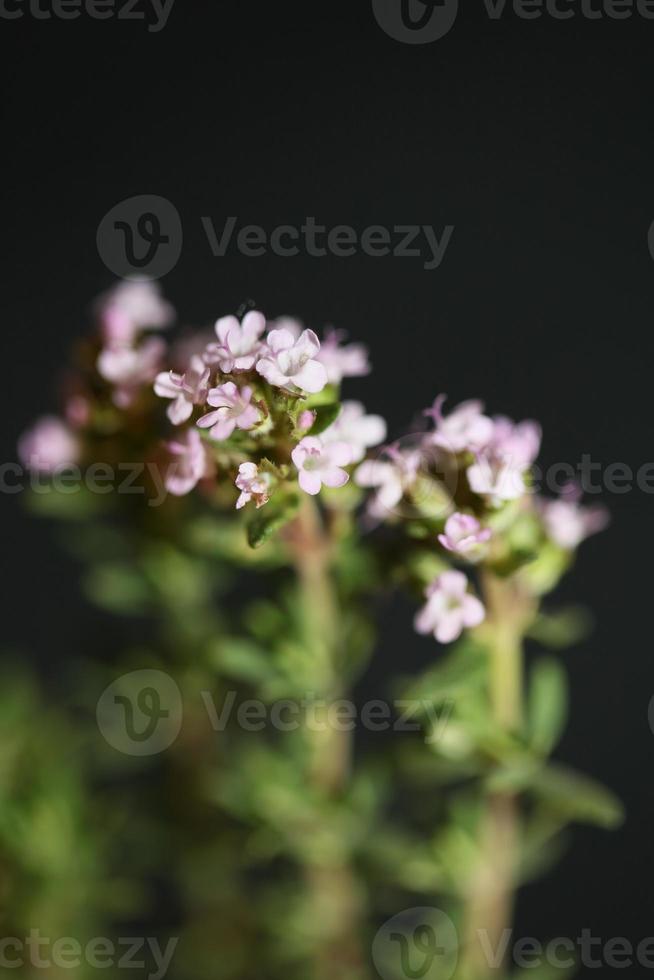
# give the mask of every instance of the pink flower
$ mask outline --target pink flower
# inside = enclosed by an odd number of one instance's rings
[[[371,488],[377,490],[368,504],[368,512],[374,519],[383,520],[392,514],[406,492],[411,489],[416,479],[421,463],[422,456],[419,450],[400,450],[394,446],[384,448],[384,452],[391,457],[390,461],[381,458],[365,460],[357,469],[354,478],[357,485],[364,488]]]
[[[52,473],[58,469],[76,462],[79,457],[80,449],[78,440],[65,423],[55,416],[44,416],[35,423],[33,427],[22,435],[18,443],[18,455],[25,466],[35,472]]]
[[[483,605],[479,599],[467,591],[468,580],[461,571],[447,571],[440,574],[426,589],[427,603],[417,614],[414,621],[415,629],[421,634],[433,633],[434,637],[441,643],[448,643],[458,638],[464,628],[470,628],[479,625],[485,617],[485,611]]]
[[[66,400],[64,412],[66,420],[73,428],[82,428],[89,423],[91,416],[91,406],[88,398],[83,395],[80,394],[76,395],[70,395]]]
[[[511,419],[501,416],[496,416],[493,420],[494,427],[492,439],[489,448],[492,453],[506,461],[515,468],[527,469],[531,466],[537,457],[540,450],[542,435],[541,427],[536,421],[526,420],[520,423],[514,423]]]
[[[189,369],[183,374],[176,373],[172,371],[159,373],[155,380],[154,387],[155,393],[162,398],[174,399],[167,409],[167,414],[171,422],[175,425],[181,424],[189,419],[195,405],[201,405],[205,403],[209,389],[210,368],[206,366],[200,357],[192,356]]]
[[[244,317],[241,324],[235,316],[229,316],[219,319],[215,325],[215,331],[219,342],[211,344],[206,348],[204,358],[207,364],[217,364],[222,372],[245,371],[253,368],[262,349],[261,336],[266,328],[266,320],[262,313],[250,310]]]
[[[360,462],[364,457],[368,448],[378,445],[383,442],[386,437],[387,428],[384,419],[378,415],[366,415],[364,407],[361,403],[354,401],[345,401],[342,406],[341,412],[335,421],[321,435],[321,440],[325,445],[339,440],[348,443],[352,450],[352,463]]]
[[[320,343],[315,333],[311,330],[305,330],[296,341],[291,332],[286,329],[276,329],[269,333],[267,339],[267,351],[256,364],[257,371],[272,385],[279,387],[290,387],[311,393],[316,393],[322,390],[327,383],[327,373],[325,367],[316,358],[320,350]]]
[[[99,298],[97,308],[103,339],[107,346],[130,346],[141,331],[148,328],[155,329],[166,327],[173,321],[175,314],[173,307],[163,299],[158,286],[152,282],[137,280],[128,280],[120,283]]]
[[[297,429],[303,432],[308,432],[308,430],[312,428],[316,418],[316,412],[312,410],[304,410],[299,415],[297,423]]]
[[[464,401],[445,418],[442,413],[442,407],[446,399],[446,395],[440,395],[435,401],[433,407],[424,413],[433,418],[436,424],[436,431],[428,438],[432,443],[454,454],[467,451],[475,452],[487,446],[492,439],[494,428],[492,420],[483,414],[483,403],[476,400]]]
[[[292,459],[299,472],[299,485],[307,493],[313,495],[319,493],[322,485],[335,488],[343,486],[349,480],[349,475],[342,467],[351,464],[352,452],[348,443],[338,442],[324,445],[318,437],[304,437],[292,451]]]
[[[498,507],[502,502],[519,498],[527,489],[524,477],[524,468],[522,464],[517,465],[513,462],[491,454],[482,454],[477,457],[477,461],[467,469],[467,475],[469,486],[474,493],[489,498],[490,503]]]
[[[360,344],[353,344],[341,346],[341,341],[344,336],[344,332],[332,330],[326,334],[316,358],[326,369],[329,383],[339,385],[344,377],[364,376],[370,373],[370,367],[367,348]]]
[[[199,419],[197,424],[202,428],[211,428],[210,434],[211,438],[218,440],[228,439],[236,428],[243,430],[248,430],[254,427],[260,420],[261,414],[258,408],[251,404],[252,394],[252,387],[246,386],[240,389],[231,381],[210,390],[207,398],[208,404],[215,408],[214,412],[210,412]]]
[[[141,386],[149,385],[157,375],[165,349],[165,343],[161,338],[152,337],[145,340],[140,347],[134,349],[126,347],[104,348],[98,357],[97,366],[98,371],[103,378],[115,386],[113,398],[115,403],[122,408],[128,407]]]
[[[236,509],[240,509],[251,500],[255,501],[256,507],[259,508],[269,501],[272,479],[270,474],[260,472],[256,464],[249,462],[245,462],[239,465],[239,472],[235,482],[236,486],[241,492],[236,504]]]
[[[471,515],[459,513],[454,513],[448,519],[445,525],[445,533],[438,536],[441,545],[449,551],[459,556],[472,560],[483,556],[484,545],[491,536],[490,528],[483,529],[477,519]]]
[[[560,499],[541,503],[541,510],[546,531],[553,542],[563,549],[573,550],[587,537],[604,529],[609,524],[609,513],[603,506],[583,507],[573,500]]]
[[[276,329],[284,329],[291,333],[294,340],[298,339],[305,328],[302,322],[296,318],[288,316],[282,316],[267,322],[267,330],[271,332]]]
[[[200,435],[196,429],[191,428],[185,431],[178,439],[169,442],[165,445],[172,458],[165,477],[165,486],[172,495],[181,496],[189,493],[201,479],[212,474],[214,466]]]

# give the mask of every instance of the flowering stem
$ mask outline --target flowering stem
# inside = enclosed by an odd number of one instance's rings
[[[486,795],[479,825],[479,860],[469,886],[465,916],[465,944],[461,975],[464,980],[478,980],[502,973],[503,965],[492,965],[491,958],[496,951],[501,949],[504,930],[510,927],[513,914],[516,864],[520,833],[520,821],[518,800],[514,792],[492,791]],[[487,571],[482,584],[488,619],[480,630],[489,649],[490,663],[490,706],[492,716],[497,726],[507,731],[519,731],[523,721],[523,640],[524,632],[533,614],[532,600],[520,591],[514,580],[500,578]]]
[[[304,496],[299,514],[291,533],[290,542],[299,582],[306,649],[315,667],[316,698],[328,706],[344,695],[342,676],[344,657],[339,605],[332,578],[331,564],[334,545],[313,499]],[[361,893],[344,848],[332,845],[311,856],[306,865],[305,878],[312,910],[311,920],[317,928],[312,980],[332,980],[336,976],[345,980],[364,980],[365,968],[359,942],[363,913]],[[335,838],[328,824],[335,805],[346,789],[351,767],[351,733],[331,724],[323,716],[321,724],[307,725],[305,733],[309,756],[309,779],[326,827],[316,828],[316,837]]]

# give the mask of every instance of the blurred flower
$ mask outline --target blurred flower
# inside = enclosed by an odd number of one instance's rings
[[[383,520],[389,516],[415,482],[422,462],[422,454],[420,450],[414,449],[402,451],[394,445],[386,447],[383,451],[390,457],[390,462],[382,458],[366,460],[357,468],[354,478],[357,485],[364,488],[374,488],[376,492],[368,504],[368,512],[374,519]]]
[[[467,469],[467,476],[469,485],[472,491],[478,495],[487,497],[492,505],[497,506],[505,501],[517,499],[527,490],[523,474],[524,468],[523,464],[516,465],[514,461],[488,454],[479,454],[476,462]]]
[[[62,420],[54,416],[44,416],[35,423],[33,427],[22,435],[18,443],[18,453],[22,463],[29,469],[50,474],[63,466],[75,463],[79,457],[79,444],[75,435]]]
[[[325,367],[316,360],[317,355],[320,350],[320,343],[315,333],[311,330],[305,330],[296,341],[292,334],[285,329],[271,331],[266,340],[267,350],[256,366],[258,372],[272,385],[280,387],[292,386],[303,391],[314,393],[321,391],[327,383],[327,373]]]
[[[428,437],[428,441],[454,454],[466,451],[474,452],[486,447],[493,437],[494,426],[492,420],[483,414],[484,405],[481,401],[471,400],[463,402],[445,418],[442,413],[442,408],[447,396],[441,394],[436,399],[431,409],[426,410],[424,414],[432,418],[436,425],[435,431]]]
[[[560,547],[567,550],[571,550],[577,547],[584,539],[606,528],[610,520],[608,511],[603,506],[583,507],[573,500],[560,499],[552,501],[545,501],[540,504],[544,524],[547,532],[552,541]]]
[[[386,438],[387,428],[385,420],[380,415],[366,415],[364,406],[360,403],[355,401],[344,401],[338,418],[321,435],[322,442],[328,444],[337,441],[343,441],[348,443],[352,450],[352,463],[360,462],[365,456],[367,449],[380,444]]]
[[[171,422],[175,425],[181,424],[189,419],[195,405],[201,405],[205,403],[209,389],[210,368],[206,366],[200,357],[193,356],[189,368],[183,375],[172,371],[159,373],[155,380],[154,389],[157,396],[174,400],[167,410],[167,414]]]
[[[368,351],[364,345],[355,343],[342,346],[341,341],[344,336],[343,331],[330,330],[323,341],[316,359],[326,368],[329,383],[339,385],[344,377],[366,376],[371,370],[368,358]]]
[[[158,373],[165,350],[165,343],[160,337],[149,337],[137,348],[119,347],[103,349],[98,357],[97,366],[99,374],[107,381],[115,386],[113,397],[115,404],[122,408],[128,407],[140,387],[151,383]]]
[[[244,317],[241,324],[235,316],[223,317],[216,322],[215,331],[219,342],[208,345],[204,356],[205,362],[212,365],[217,364],[224,373],[249,370],[253,368],[262,349],[261,336],[265,330],[266,320],[262,313],[250,310]]]
[[[64,414],[67,422],[74,428],[82,428],[89,423],[91,416],[91,405],[89,399],[83,395],[79,394],[67,396],[64,409]]]
[[[526,420],[520,423],[516,423],[504,416],[495,416],[493,420],[493,434],[489,447],[490,451],[516,468],[526,469],[533,464],[540,450],[542,435],[541,427],[536,421]]]
[[[443,547],[447,550],[459,556],[473,560],[483,556],[484,550],[484,544],[491,538],[491,530],[482,528],[478,520],[471,515],[456,513],[450,516],[445,525],[444,533],[439,535],[438,539]]]
[[[274,330],[286,330],[293,336],[294,340],[298,339],[305,328],[302,322],[296,318],[287,316],[282,316],[267,322],[267,328],[270,333]]]
[[[304,410],[299,415],[297,423],[297,428],[301,431],[308,432],[308,430],[312,428],[316,418],[316,412],[312,410]]]
[[[260,472],[256,464],[249,462],[245,462],[239,465],[239,471],[235,481],[236,486],[241,492],[236,504],[236,509],[240,509],[251,500],[254,500],[257,508],[259,508],[269,501],[272,479],[270,473]]]
[[[292,459],[299,472],[299,485],[307,493],[313,495],[319,493],[322,485],[329,487],[342,487],[350,477],[342,467],[350,464],[352,460],[352,449],[347,443],[339,442],[324,445],[318,437],[304,437],[292,452]]]
[[[441,573],[426,589],[427,602],[415,617],[414,625],[418,633],[425,634],[432,633],[439,642],[448,643],[458,638],[464,628],[469,628],[479,625],[485,617],[485,610],[479,598],[467,592],[468,580],[462,572],[451,570]]]
[[[158,285],[148,281],[136,280],[128,280],[120,283],[99,298],[97,305],[97,310],[104,344],[111,347],[120,346],[131,346],[140,332],[146,329],[157,329],[167,327],[174,320],[175,312],[173,308],[161,295]]]
[[[245,431],[253,428],[260,420],[261,414],[258,408],[251,404],[252,394],[252,389],[249,385],[240,389],[232,382],[228,382],[209,391],[207,402],[216,410],[201,417],[197,424],[202,428],[210,428],[210,437],[217,440],[224,440],[230,437],[236,427]]]
[[[213,471],[213,464],[200,435],[195,428],[187,429],[178,439],[166,443],[166,447],[172,458],[165,477],[165,486],[171,494],[178,496],[184,495],[190,492],[202,478],[210,475]]]

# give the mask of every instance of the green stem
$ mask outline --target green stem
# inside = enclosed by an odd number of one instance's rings
[[[341,614],[331,571],[333,545],[314,500],[307,498],[303,503],[290,539],[302,602],[307,650],[314,664],[318,690],[315,695],[328,705],[345,695],[342,674],[345,658],[340,620]],[[311,980],[363,980],[366,974],[360,943],[363,908],[361,890],[346,855],[319,856],[311,860],[305,868],[305,879],[314,922],[318,929]],[[321,805],[325,820],[347,786],[351,769],[351,733],[327,724],[308,726],[305,732],[309,753],[309,780]]]
[[[501,948],[504,930],[510,928],[513,916],[516,868],[520,839],[520,820],[518,800],[514,793],[493,791],[486,795],[479,827],[479,860],[468,890],[465,917],[465,948],[460,975],[465,980],[481,980],[502,973],[503,965],[492,966],[488,955]],[[488,571],[482,580],[487,617],[483,632],[490,656],[490,704],[492,716],[496,724],[507,731],[518,731],[522,725],[524,709],[523,652],[523,634],[532,614],[532,601],[520,591],[513,580],[498,578]]]

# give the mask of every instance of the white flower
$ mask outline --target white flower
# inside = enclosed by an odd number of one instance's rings
[[[347,443],[337,442],[325,445],[317,437],[304,437],[292,451],[292,459],[299,472],[299,485],[307,494],[314,495],[319,493],[322,485],[333,488],[342,486],[350,479],[348,474],[342,467],[351,464],[351,448]]]
[[[251,404],[253,389],[248,385],[239,390],[233,382],[228,382],[215,388],[211,389],[208,395],[208,402],[215,410],[206,414],[198,420],[198,426],[202,428],[210,428],[210,437],[216,440],[224,440],[229,438],[235,429],[248,430],[253,428],[261,419],[261,413],[257,407]]]
[[[340,345],[344,335],[341,331],[330,330],[323,341],[317,358],[326,368],[329,382],[336,385],[341,384],[342,378],[364,376],[370,373],[370,367],[367,348],[361,344]]]
[[[587,537],[604,529],[609,524],[609,513],[603,506],[589,507],[582,507],[575,501],[561,500],[542,502],[542,515],[546,530],[552,541],[560,547],[566,550],[573,550]]]
[[[254,500],[257,508],[259,508],[269,501],[272,479],[270,473],[260,472],[256,464],[252,462],[245,462],[239,465],[239,472],[234,483],[241,492],[236,504],[236,509],[240,509],[251,500]]]
[[[527,489],[523,473],[523,463],[503,459],[492,455],[480,455],[475,463],[467,469],[467,475],[469,486],[474,493],[487,497],[495,507],[505,501],[517,499],[525,493]]]
[[[194,406],[204,404],[208,395],[210,370],[198,356],[192,356],[189,369],[183,374],[176,373],[172,371],[159,373],[155,379],[154,388],[156,395],[173,400],[166,411],[170,420],[174,425],[178,425],[188,420],[192,413]]]
[[[291,332],[285,329],[276,329],[269,333],[266,341],[267,350],[257,363],[256,369],[270,384],[279,387],[290,387],[311,393],[320,392],[328,382],[326,368],[315,359],[320,349],[320,343],[315,333],[311,330],[305,330],[296,341]]]
[[[343,441],[348,443],[352,450],[352,462],[356,463],[361,461],[365,456],[367,449],[382,443],[386,437],[387,428],[385,420],[380,415],[366,415],[364,407],[361,403],[354,401],[344,401],[339,417],[321,435],[321,440],[325,444],[337,441]]]
[[[480,600],[467,591],[467,578],[462,572],[450,570],[442,573],[426,589],[427,603],[417,614],[414,621],[415,629],[422,634],[432,633],[439,642],[448,643],[458,638],[463,629],[479,625],[485,617],[484,607]]]
[[[97,300],[97,307],[104,343],[109,346],[130,346],[141,331],[148,328],[155,329],[166,327],[171,323],[175,315],[172,306],[162,298],[158,285],[145,280],[128,280],[120,283]]]
[[[219,342],[208,345],[204,355],[205,362],[212,365],[217,364],[224,373],[253,369],[262,347],[260,338],[265,329],[266,321],[262,313],[255,311],[251,311],[246,314],[241,323],[233,315],[219,319],[215,325],[215,331]]]
[[[429,437],[432,443],[454,454],[466,451],[477,451],[486,447],[493,437],[494,427],[492,420],[483,414],[483,402],[472,400],[461,403],[446,418],[442,413],[442,406],[447,396],[441,395],[435,401],[433,407],[424,413],[432,417],[436,424],[436,431]]]

